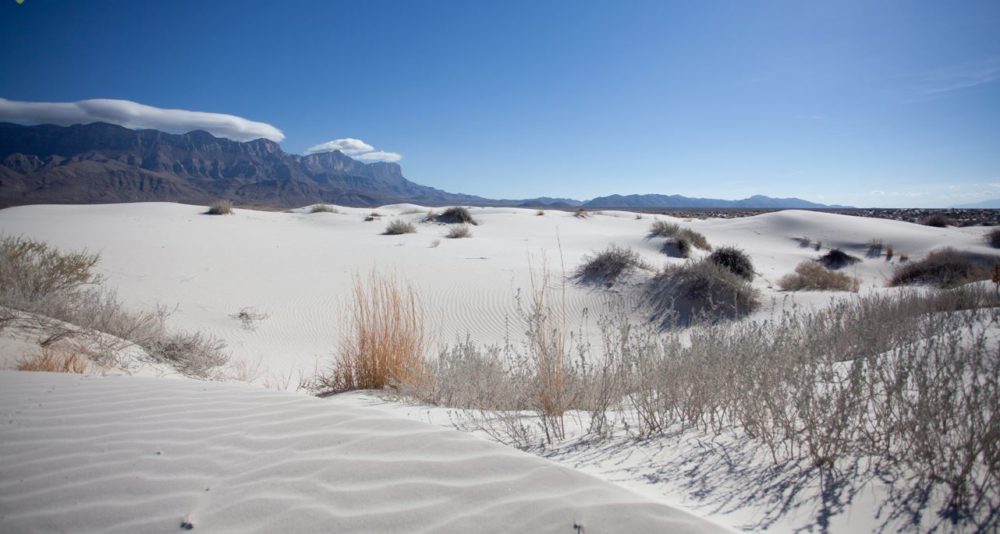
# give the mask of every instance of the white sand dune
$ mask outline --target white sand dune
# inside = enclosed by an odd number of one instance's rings
[[[480,344],[517,343],[524,330],[515,296],[530,291],[532,271],[538,272],[546,261],[555,281],[572,272],[587,255],[615,243],[633,248],[653,267],[685,261],[661,254],[662,239],[644,239],[654,216],[608,211],[577,219],[570,213],[550,210],[538,217],[535,210],[507,208],[472,208],[471,213],[480,222],[470,239],[445,239],[446,226],[421,222],[428,209],[407,204],[379,207],[380,220],[363,222],[370,209],[338,208],[340,212],[310,214],[306,208],[290,213],[237,210],[234,216],[206,216],[204,207],[165,203],[67,206],[63,205],[24,206],[0,210],[0,234],[25,235],[67,249],[85,248],[102,254],[99,269],[126,304],[140,309],[160,304],[178,308],[170,324],[179,329],[205,331],[226,340],[235,360],[259,371],[258,381],[267,376],[310,375],[326,366],[337,349],[351,276],[374,268],[396,273],[421,293],[434,341],[450,344],[467,336]],[[763,291],[765,305],[758,314],[765,316],[791,299],[802,304],[823,305],[837,294],[824,292],[789,295],[775,290],[776,281],[802,261],[821,254],[794,239],[805,236],[845,250],[863,258],[868,241],[878,239],[915,259],[942,246],[990,252],[981,240],[986,228],[934,228],[896,221],[792,210],[745,218],[683,221],[661,216],[704,233],[715,246],[736,245],[750,254],[760,275],[753,283]],[[571,283],[566,285],[567,326],[576,329],[587,327],[597,343],[596,319],[607,309],[607,296],[621,293],[634,304],[636,296],[622,290],[582,287]],[[865,292],[882,287],[898,262],[869,258],[845,271],[862,279]],[[419,233],[396,236],[379,235],[394,217],[416,223]],[[232,316],[247,307],[267,316],[247,330]]]
[[[87,377],[44,373],[0,372],[0,532],[177,532],[185,524],[204,532],[724,532],[721,527],[574,470],[459,432],[399,418],[377,410],[337,405],[302,395],[273,392],[243,385],[135,377]]]

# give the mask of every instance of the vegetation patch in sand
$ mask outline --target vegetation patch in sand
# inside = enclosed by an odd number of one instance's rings
[[[795,272],[784,276],[778,281],[778,286],[784,291],[843,291],[858,292],[860,285],[860,281],[843,273],[831,271],[816,261],[805,260],[796,267]]]
[[[1000,261],[1000,257],[970,252],[962,252],[949,247],[931,252],[927,257],[919,261],[912,261],[896,269],[890,281],[890,286],[896,286],[918,284],[934,285],[940,288],[950,288],[971,282],[991,279]]]

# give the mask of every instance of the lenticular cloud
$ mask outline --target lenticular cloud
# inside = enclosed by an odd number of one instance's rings
[[[65,103],[13,101],[0,98],[0,120],[25,123],[67,125],[105,122],[133,129],[148,128],[171,132],[187,132],[195,130],[204,130],[216,136],[238,141],[246,141],[263,138],[278,142],[286,138],[279,129],[267,123],[252,121],[233,115],[175,109],[163,109],[126,100],[110,99],[92,99]]]
[[[400,154],[392,152],[378,151],[371,145],[359,139],[349,138],[341,138],[315,145],[306,149],[305,154],[314,154],[338,151],[355,159],[362,161],[376,161],[397,162],[403,158]]]

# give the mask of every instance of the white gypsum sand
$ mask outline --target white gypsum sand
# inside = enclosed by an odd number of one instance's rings
[[[47,373],[0,372],[0,404],[5,418],[0,426],[0,532],[176,532],[188,528],[208,532],[722,532],[721,527],[598,479],[548,461],[465,434],[359,407],[335,406],[320,399],[233,384],[134,377],[88,377]]]

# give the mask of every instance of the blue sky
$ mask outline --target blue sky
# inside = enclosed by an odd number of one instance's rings
[[[296,153],[335,139],[358,138],[376,151],[399,154],[405,175],[420,184],[496,198],[559,196],[584,199],[614,193],[656,193],[731,198],[762,194],[866,206],[944,206],[1000,196],[1000,1],[980,1],[594,2],[456,2],[434,1],[366,2],[200,1],[59,2],[51,0],[0,1],[0,98],[21,102],[72,102],[95,98],[123,99],[154,107],[229,114],[276,127],[284,134],[283,149]]]

